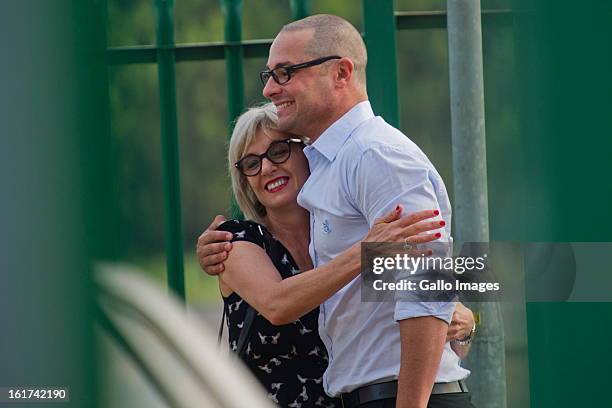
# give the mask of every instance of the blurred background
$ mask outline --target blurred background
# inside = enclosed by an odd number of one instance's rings
[[[121,259],[142,266],[164,282],[165,278],[163,207],[158,78],[156,64],[112,65],[109,70],[112,143],[115,154],[114,179],[119,205],[119,237],[116,246]],[[195,259],[195,242],[217,213],[229,216],[230,188],[227,170],[226,147],[228,135],[228,114],[225,81],[225,64],[223,60],[208,62],[181,62],[176,65],[181,192],[187,297],[190,304],[205,304],[218,301],[215,280],[203,278]],[[401,129],[425,151],[442,175],[452,198],[452,169],[449,102],[447,33],[445,29],[399,30],[397,41]],[[483,34],[487,139],[490,177],[497,182],[489,186],[492,211],[505,212],[508,190],[496,189],[510,158],[505,152],[518,130],[514,70],[513,35],[510,27],[485,26]],[[108,0],[108,46],[155,44],[154,10],[150,0],[121,1]],[[223,18],[218,0],[192,1],[183,0],[175,4],[175,40],[178,44],[223,41]],[[244,1],[243,40],[271,39],[290,18],[289,2],[274,0]],[[362,8],[357,1],[312,1],[312,13],[337,13],[363,31]],[[264,101],[258,73],[266,64],[265,58],[244,59],[245,106]],[[445,10],[445,1],[421,0],[396,1],[396,11]],[[506,0],[484,0],[482,8],[511,8]]]
[[[227,92],[223,85],[226,80],[225,61],[177,62],[176,75],[182,218],[186,296],[188,307],[212,327],[220,321],[221,303],[216,280],[205,275],[198,266],[194,250],[196,240],[217,213],[229,216],[230,191],[226,154],[228,131]],[[166,281],[166,261],[164,249],[164,210],[160,135],[159,90],[156,64],[112,65],[109,70],[111,131],[115,161],[113,178],[119,206],[117,253],[121,261],[140,267],[164,285]],[[422,148],[440,172],[452,198],[453,190],[449,88],[448,40],[446,28],[397,31],[398,82],[401,130]],[[496,216],[509,212],[511,189],[503,188],[509,162],[514,159],[507,152],[516,148],[518,118],[512,25],[484,24],[483,31],[487,147],[489,179],[489,201],[492,237],[508,223],[495,224]],[[109,48],[153,44],[156,40],[154,10],[150,0],[122,1],[108,0],[107,39]],[[191,1],[176,1],[174,9],[175,41],[179,44],[224,41],[224,27],[219,0]],[[525,313],[511,305],[508,309],[506,348],[508,376],[514,380],[508,406],[528,407],[529,400]],[[242,40],[271,39],[291,17],[290,2],[275,0],[244,1]],[[342,16],[363,32],[363,10],[359,1],[311,1],[312,13],[329,13]],[[258,73],[265,66],[266,58],[244,58],[245,107],[263,101]],[[444,0],[397,0],[394,6],[395,11],[443,11],[447,7]],[[484,9],[511,9],[509,0],[484,0],[480,6]]]
[[[99,383],[103,385],[100,406],[164,406],[149,385],[116,347],[107,346],[108,353],[97,362],[92,319],[95,297],[91,282],[92,260],[105,259],[142,271],[166,288],[166,262],[158,74],[156,64],[107,65],[107,47],[155,45],[156,33],[153,0],[60,2],[24,0],[0,3],[0,44],[6,52],[0,68],[3,91],[0,95],[0,272],[4,281],[0,285],[0,386],[30,384],[71,386],[72,406],[94,406]],[[483,44],[489,213],[491,241],[612,241],[610,162],[612,156],[611,101],[612,42],[610,5],[594,1],[481,0],[482,9],[513,9],[514,24],[483,24]],[[610,303],[503,304],[505,334],[508,407],[545,407],[595,405],[606,398],[610,355],[605,353],[612,330],[612,308]],[[229,132],[225,64],[221,61],[176,63],[176,75],[182,223],[187,310],[208,326],[217,328],[221,315],[216,279],[204,276],[195,259],[195,241],[216,214],[229,215],[230,193],[225,152]],[[397,31],[400,129],[420,146],[438,168],[453,199],[447,35],[445,28]],[[174,37],[177,44],[224,41],[222,8],[218,0],[175,0]],[[292,17],[288,0],[244,0],[242,39],[269,39]],[[363,31],[362,2],[350,0],[312,1],[312,13],[337,13]],[[265,58],[244,59],[245,106],[262,101],[258,72],[265,64]],[[446,1],[396,0],[395,11],[429,11],[446,9]],[[111,362],[111,375],[98,380],[96,367]]]

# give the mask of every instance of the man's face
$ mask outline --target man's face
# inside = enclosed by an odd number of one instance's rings
[[[334,64],[333,60],[320,65],[298,70],[292,73],[291,78],[286,84],[279,85],[271,77],[263,89],[263,95],[276,105],[278,113],[278,125],[280,130],[310,137],[317,137],[320,125],[329,114],[329,97],[334,85],[328,71],[323,68],[328,64]],[[313,30],[301,30],[290,32],[281,32],[275,39],[270,49],[267,65],[268,69],[302,63],[317,58],[304,52],[305,48],[313,34]]]

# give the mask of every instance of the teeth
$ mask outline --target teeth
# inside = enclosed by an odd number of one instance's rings
[[[279,108],[285,108],[292,104],[294,102],[286,102],[282,103],[276,106]]]
[[[266,185],[266,189],[268,190],[272,190],[280,186],[285,184],[287,180],[283,178],[271,183]]]

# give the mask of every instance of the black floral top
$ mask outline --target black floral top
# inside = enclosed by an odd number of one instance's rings
[[[275,327],[259,314],[255,317],[244,354],[242,358],[248,367],[265,388],[270,399],[282,407],[295,408],[339,408],[341,405],[338,399],[328,397],[323,390],[322,377],[328,362],[327,352],[318,334],[318,321],[319,309],[317,308],[290,324]],[[263,225],[250,221],[229,220],[220,225],[218,230],[227,231],[235,234],[231,242],[242,241],[251,242],[263,248],[267,253],[283,279],[290,277],[300,272],[289,251],[267,231]],[[235,292],[224,300],[229,336],[230,348],[235,351],[247,309],[246,302]]]

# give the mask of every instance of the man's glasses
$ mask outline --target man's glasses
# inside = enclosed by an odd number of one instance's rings
[[[265,70],[260,72],[260,78],[264,86],[266,85],[271,76],[277,84],[282,85],[286,83],[291,79],[292,73],[300,69],[306,68],[314,66],[319,65],[327,61],[334,59],[340,59],[343,57],[337,56],[330,56],[321,58],[298,64],[289,66],[283,66],[275,68],[271,70]]]
[[[302,143],[301,139],[293,138],[277,141],[271,143],[266,151],[262,155],[250,154],[244,157],[233,165],[244,175],[249,177],[258,175],[262,168],[262,162],[263,158],[266,158],[275,164],[279,164],[283,163],[289,159],[291,152],[291,143]]]

